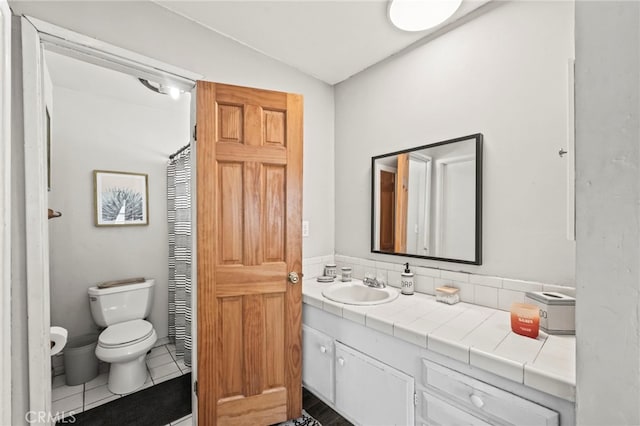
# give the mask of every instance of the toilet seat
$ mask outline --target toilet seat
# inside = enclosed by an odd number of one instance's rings
[[[154,332],[152,324],[147,321],[138,319],[112,325],[108,327],[100,334],[98,342],[99,346],[106,348],[115,348],[133,345],[150,337]]]

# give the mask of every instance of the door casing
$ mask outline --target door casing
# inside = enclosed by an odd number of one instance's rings
[[[0,283],[2,283],[0,290],[0,399],[0,424],[12,424],[11,383],[11,250],[11,108],[11,29],[12,14],[6,0],[0,0],[0,74],[2,78],[0,85],[0,140],[3,141],[0,145]]]
[[[202,76],[133,52],[114,46],[31,17],[21,17],[22,37],[24,124],[25,153],[24,157],[25,187],[25,230],[27,237],[26,257],[27,277],[27,331],[29,358],[28,362],[29,380],[29,411],[51,413],[51,382],[49,346],[50,332],[50,317],[48,235],[48,226],[45,212],[47,207],[46,162],[46,142],[44,134],[45,110],[43,91],[43,46],[54,51],[121,72],[157,81],[167,81],[184,90],[193,91],[196,83]],[[192,331],[195,335],[197,325],[194,320]],[[193,397],[195,414],[197,400]],[[195,381],[196,373],[191,378]],[[51,424],[49,419],[45,424]]]

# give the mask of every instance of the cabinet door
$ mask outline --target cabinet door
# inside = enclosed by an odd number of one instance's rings
[[[336,342],[336,409],[357,424],[369,426],[414,425],[414,379],[407,375],[358,351]]]
[[[302,329],[303,351],[303,366],[302,379],[303,385],[317,396],[331,403],[334,403],[334,355],[333,338],[303,324]]]

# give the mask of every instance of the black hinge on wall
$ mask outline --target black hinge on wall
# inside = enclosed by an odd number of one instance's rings
[[[197,398],[198,394],[198,381],[196,380],[193,385],[193,390]]]
[[[197,139],[197,124],[194,125],[193,138],[195,142]]]

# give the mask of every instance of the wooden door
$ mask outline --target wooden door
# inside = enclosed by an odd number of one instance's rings
[[[397,165],[396,184],[395,228],[394,251],[397,253],[407,253],[407,218],[408,198],[409,158],[407,153],[398,155]]]
[[[383,170],[380,170],[380,204],[379,208],[380,214],[380,251],[394,252],[394,239],[395,221],[394,217],[395,207],[395,173]]]
[[[301,275],[302,141],[302,96],[199,81],[197,87],[197,185],[198,397],[198,420],[200,425],[267,425],[298,417],[301,413],[301,282],[292,285],[287,279],[289,271]]]

